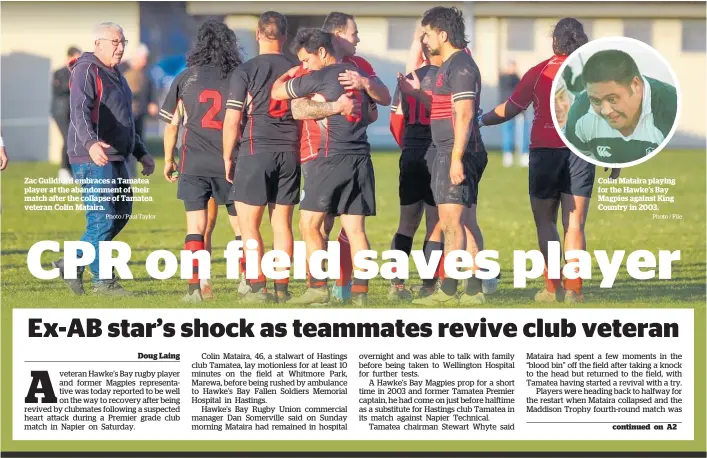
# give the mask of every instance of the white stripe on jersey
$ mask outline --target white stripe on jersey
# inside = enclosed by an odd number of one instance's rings
[[[470,91],[466,91],[464,92],[460,92],[453,95],[452,96],[452,100],[455,101],[464,98],[475,98],[476,96],[476,92]]]
[[[292,87],[292,86],[294,79],[291,79],[286,82],[286,87],[285,85],[286,91],[287,93],[290,98],[297,98],[297,97]]]

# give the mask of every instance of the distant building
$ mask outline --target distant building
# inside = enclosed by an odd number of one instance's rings
[[[247,50],[252,55],[257,52],[254,41],[254,30],[258,15],[266,8],[286,14],[294,32],[297,27],[319,26],[330,11],[342,11],[356,16],[361,40],[357,53],[371,61],[377,73],[390,88],[394,89],[396,72],[403,70],[416,22],[428,8],[435,6],[455,6],[461,9],[467,18],[467,34],[474,57],[482,72],[483,86],[481,101],[484,109],[492,109],[498,102],[497,86],[500,67],[510,59],[515,60],[521,73],[550,56],[552,27],[561,17],[572,16],[582,20],[590,39],[614,36],[627,36],[641,40],[657,49],[671,64],[683,90],[682,109],[678,131],[671,142],[674,147],[704,147],[707,117],[704,102],[707,96],[705,6],[703,2],[672,1],[668,2],[542,2],[497,2],[487,1],[465,2],[271,2],[264,4],[257,2],[187,2],[187,13],[194,15],[224,15],[226,21],[249,46]],[[388,113],[382,109],[379,121],[369,129],[371,139],[378,147],[395,145],[388,131]],[[484,139],[490,149],[500,147],[500,128],[484,128]]]
[[[15,160],[35,160],[60,162],[62,137],[50,117],[52,72],[64,64],[68,47],[74,45],[85,51],[93,50],[93,29],[97,24],[107,21],[116,22],[122,26],[129,43],[124,57],[129,58],[132,49],[140,42],[140,22],[138,2],[2,2],[0,24],[1,75],[0,80],[0,123],[5,141]]]

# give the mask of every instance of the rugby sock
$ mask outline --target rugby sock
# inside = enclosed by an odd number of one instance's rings
[[[545,281],[545,288],[551,293],[556,293],[562,284],[562,280],[560,279],[549,279],[548,276],[548,272],[546,267],[543,274],[544,275]]]
[[[276,292],[281,291],[286,292],[288,291],[289,283],[289,278],[284,278],[286,279],[275,280],[274,283],[275,290]]]
[[[351,281],[353,270],[353,264],[351,254],[351,247],[348,239],[343,229],[339,233],[338,239],[337,239],[340,245],[340,274],[339,279],[336,280],[336,285],[340,287],[348,285]]]
[[[564,285],[564,289],[568,291],[572,291],[578,294],[581,294],[582,288],[582,281],[581,277],[576,279],[565,279],[563,283]]]
[[[241,275],[245,276],[246,267],[245,256],[245,252],[243,256],[239,261],[240,271]],[[234,237],[236,241],[242,241],[242,236],[238,235]]]
[[[449,296],[454,295],[457,293],[458,284],[458,280],[450,278],[444,278],[441,285],[441,289],[445,294]]]
[[[442,243],[433,241],[425,241],[423,245],[423,249],[425,260],[429,263],[431,258],[434,251],[443,251]],[[441,257],[439,265],[435,267],[435,276],[431,279],[423,279],[423,286],[426,288],[434,288],[439,277],[439,273],[440,265],[443,272],[443,256]]]
[[[393,238],[391,246],[391,250],[397,250],[405,252],[409,256],[411,252],[413,244],[413,238],[399,233],[396,233]],[[404,285],[405,281],[404,279],[393,278],[391,281],[393,285]],[[392,272],[396,272],[395,267]]]
[[[465,291],[466,295],[475,295],[482,291],[482,280],[475,277],[472,277],[467,280]]]
[[[249,285],[251,286],[251,290],[254,294],[258,292],[262,289],[262,290],[266,290],[266,284],[267,280],[265,276],[261,273],[257,279],[255,280],[247,280]]]
[[[582,278],[572,279],[565,278],[563,281],[563,285],[565,290],[574,291],[577,295],[581,294],[582,286]],[[574,262],[578,262],[578,259],[574,259],[570,260],[567,260],[567,263]],[[575,268],[575,273],[579,273],[579,268]]]
[[[185,238],[184,249],[193,252],[199,251],[204,249],[204,236],[200,234],[188,234]],[[200,290],[200,281],[198,277],[198,259],[193,259],[193,271],[192,278],[188,280],[188,293],[190,294],[197,290]]]
[[[328,279],[318,279],[314,277],[309,269],[309,265],[308,267],[308,287],[317,289],[322,288],[327,288]]]
[[[437,277],[442,280],[446,278],[444,267],[444,262],[445,258],[444,254],[443,254],[440,260],[440,262],[437,269]]]
[[[368,280],[356,279],[355,277],[353,280],[352,288],[351,292],[352,296],[358,296],[363,295],[368,293]]]

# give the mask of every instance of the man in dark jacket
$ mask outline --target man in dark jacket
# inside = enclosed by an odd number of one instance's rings
[[[70,121],[69,96],[69,81],[71,72],[68,67],[69,63],[81,55],[81,51],[75,47],[69,47],[67,54],[67,59],[66,64],[54,72],[52,80],[52,95],[51,114],[61,133],[63,139],[61,164],[58,177],[64,181],[69,181],[72,177],[71,167],[68,159],[67,150],[67,140]]]
[[[95,249],[95,259],[88,265],[93,277],[94,294],[120,296],[131,295],[117,283],[113,274],[108,278],[99,278],[99,242],[113,240],[126,225],[132,213],[132,194],[125,162],[131,154],[142,164],[142,175],[152,175],[155,165],[140,137],[136,135],[132,110],[132,94],[127,82],[118,69],[127,42],[119,25],[112,23],[103,23],[95,28],[95,52],[82,54],[78,60],[70,65],[70,118],[68,154],[75,178],[83,187],[83,202],[86,213],[86,230],[81,240],[90,243]],[[76,279],[66,278],[74,276],[74,272],[65,272],[63,259],[55,262],[68,286],[77,294],[83,294],[82,268],[77,272]]]

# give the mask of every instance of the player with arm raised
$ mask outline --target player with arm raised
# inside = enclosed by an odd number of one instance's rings
[[[487,163],[487,155],[474,114],[478,111],[481,86],[479,70],[471,55],[464,51],[467,45],[464,33],[464,20],[461,12],[455,8],[435,7],[426,12],[422,20],[424,31],[423,42],[428,48],[431,55],[440,55],[443,61],[437,73],[431,101],[431,133],[437,152],[432,175],[432,188],[444,237],[444,256],[452,251],[465,249],[475,258],[477,252],[483,249],[482,235],[476,219],[476,209],[479,182]],[[458,280],[447,277],[443,280],[440,290],[425,298],[417,299],[412,303],[424,305],[474,305],[485,303],[481,280],[475,276],[468,279],[463,295],[457,299]]]
[[[437,210],[431,187],[431,172],[436,156],[436,151],[432,138],[430,126],[430,99],[436,79],[437,70],[442,63],[441,55],[429,56],[421,42],[421,35],[411,47],[423,49],[425,57],[424,66],[411,72],[405,77],[399,73],[399,84],[394,95],[391,110],[390,125],[391,131],[402,151],[399,163],[399,186],[400,216],[398,228],[392,240],[391,249],[402,251],[409,255],[412,249],[414,235],[419,226],[424,212],[426,219],[426,234],[423,249],[426,258],[429,263],[433,252],[442,250],[442,237]],[[402,279],[394,279],[388,296],[389,300],[407,300],[412,298]],[[435,278],[424,279],[418,295],[424,297],[434,293],[437,280],[437,274]]]
[[[242,61],[235,33],[222,23],[217,21],[207,21],[198,28],[196,45],[187,57],[187,68],[174,79],[158,116],[168,124],[164,132],[164,150],[165,158],[164,177],[171,182],[178,182],[177,197],[184,202],[187,218],[187,232],[184,249],[195,252],[205,249],[205,235],[207,228],[207,213],[211,197],[219,205],[225,205],[235,234],[239,238],[238,222],[233,201],[228,198],[230,187],[224,171],[222,156],[222,131],[229,77]],[[214,296],[206,284],[203,289],[197,274],[198,262],[194,261],[194,276],[188,280],[188,293],[183,299],[188,302],[198,302]],[[174,152],[180,124],[183,120],[184,136],[179,165],[174,161]],[[172,175],[179,169],[179,178]]]
[[[318,124],[322,132],[318,158],[312,161],[312,169],[305,181],[303,200],[300,205],[303,232],[309,257],[314,251],[324,249],[325,241],[320,230],[326,215],[340,215],[342,227],[348,235],[351,247],[351,258],[359,251],[370,249],[365,232],[365,217],[375,215],[375,183],[366,128],[377,117],[377,111],[371,109],[370,99],[366,93],[358,91],[347,91],[339,82],[339,73],[355,68],[352,64],[340,63],[333,51],[332,45],[323,41],[319,47],[325,67],[308,75],[273,85],[272,98],[278,100],[285,100],[311,96],[314,100],[321,99],[329,103],[335,102],[347,92],[360,101],[360,106],[369,109],[346,116],[341,114],[330,116]],[[309,289],[292,303],[304,304],[324,303],[330,300],[325,280],[312,278]],[[368,284],[366,280],[354,279],[352,289],[352,301],[358,305],[365,305],[367,301]]]

